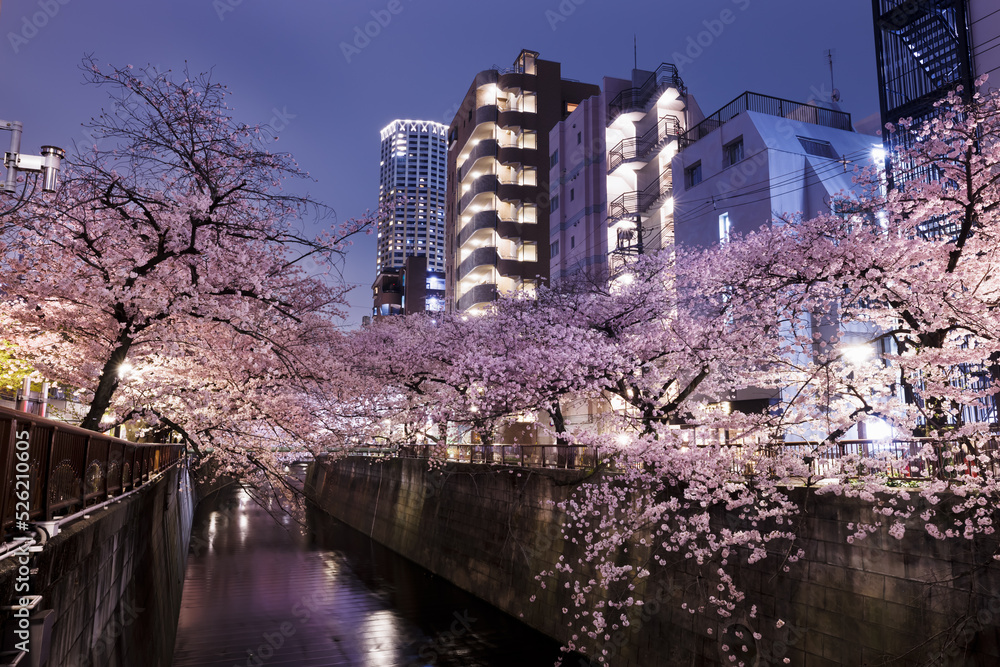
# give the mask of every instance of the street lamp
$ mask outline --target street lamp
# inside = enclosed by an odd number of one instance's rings
[[[0,192],[12,193],[16,191],[17,176],[19,171],[42,174],[42,192],[55,192],[61,160],[65,157],[65,150],[54,146],[41,146],[41,155],[29,155],[20,153],[20,145],[22,126],[21,121],[6,121],[0,120],[0,128],[11,132],[10,150],[5,153],[4,164],[7,170],[5,182],[0,187]]]

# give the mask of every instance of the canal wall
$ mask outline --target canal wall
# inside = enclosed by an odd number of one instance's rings
[[[859,522],[877,520],[868,506],[858,501],[796,488],[791,495],[805,509],[797,530],[805,557],[793,563],[776,554],[758,563],[735,568],[735,580],[748,596],[741,608],[729,619],[686,611],[680,605],[699,606],[715,591],[688,560],[653,567],[651,576],[638,582],[637,596],[651,602],[630,615],[629,627],[614,628],[596,646],[611,665],[638,667],[649,665],[708,666],[739,664],[832,667],[839,665],[1000,665],[1000,570],[991,559],[997,542],[937,541],[927,535],[918,516],[901,541],[879,531],[851,545],[847,540]],[[541,589],[535,578],[540,571],[553,571],[561,556],[572,563],[583,547],[560,539],[561,513],[553,504],[569,497],[583,473],[563,470],[498,469],[482,465],[448,464],[441,470],[430,470],[426,461],[399,459],[380,462],[351,457],[335,463],[312,464],[306,482],[306,493],[333,516],[431,571],[564,643],[573,636],[566,615],[578,612],[562,583]],[[618,557],[621,565],[644,557],[644,548],[637,544]]]
[[[37,573],[29,578],[29,593],[43,596],[37,611],[50,615],[49,667],[121,666],[168,667],[171,663],[193,515],[192,487],[186,467],[172,466],[160,478],[126,498],[62,528],[32,560]],[[0,560],[0,601],[16,600],[17,557]],[[33,641],[30,649],[38,655],[42,654],[41,642]]]

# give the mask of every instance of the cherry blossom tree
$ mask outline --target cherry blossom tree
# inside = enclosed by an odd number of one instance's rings
[[[227,89],[206,74],[160,72],[129,67],[103,69],[88,57],[83,67],[88,83],[107,89],[112,107],[84,125],[96,143],[73,156],[60,190],[3,219],[4,335],[42,375],[85,389],[91,407],[80,425],[99,430],[135,417],[175,429],[198,452],[224,454],[233,462],[261,446],[312,444],[331,433],[323,427],[322,411],[336,396],[324,374],[347,290],[338,273],[338,263],[354,235],[370,230],[373,215],[331,225],[332,213],[313,199],[284,191],[282,183],[307,177],[288,155],[268,151],[263,140],[270,130],[237,122],[226,104]],[[318,223],[326,228],[315,235],[306,231]]]

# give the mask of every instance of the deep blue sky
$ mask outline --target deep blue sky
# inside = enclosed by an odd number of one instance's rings
[[[354,217],[377,203],[379,130],[394,118],[421,118],[448,123],[476,72],[495,65],[508,66],[523,47],[537,51],[543,59],[561,61],[563,77],[597,83],[606,75],[628,78],[633,62],[633,33],[638,41],[638,67],[652,70],[662,61],[678,63],[689,90],[708,114],[746,89],[801,101],[829,93],[830,76],[823,50],[835,49],[835,83],[841,92],[842,106],[856,121],[878,111],[871,10],[869,0],[843,0],[821,3],[808,0],[649,0],[507,0],[503,2],[416,0],[128,0],[5,0],[0,7],[0,118],[24,122],[23,152],[36,153],[42,143],[68,147],[83,138],[80,125],[105,104],[104,92],[83,86],[79,66],[83,54],[92,52],[100,62],[179,69],[186,60],[194,71],[213,69],[215,79],[230,86],[236,118],[252,124],[270,122],[278,112],[288,119],[276,148],[290,152],[316,180],[309,192],[335,209],[341,218]],[[367,237],[352,248],[345,268],[348,282],[359,284],[352,296],[351,325],[370,310],[370,285],[374,277],[374,241]],[[345,55],[342,43],[353,45],[357,29],[374,20],[372,11],[388,22],[362,50]],[[7,149],[8,135],[2,133],[0,147]]]

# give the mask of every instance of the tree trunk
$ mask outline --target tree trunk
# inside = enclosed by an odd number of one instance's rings
[[[556,433],[556,440],[558,456],[558,467],[563,468],[571,468],[575,467],[576,450],[569,446],[569,441],[566,435],[566,426],[565,417],[562,413],[560,399],[556,399],[548,408],[548,412],[552,420],[553,426]]]
[[[116,341],[117,345],[104,366],[88,412],[80,424],[82,428],[94,431],[100,430],[100,423],[109,406],[119,383],[121,366],[125,361],[133,340],[125,329]]]

